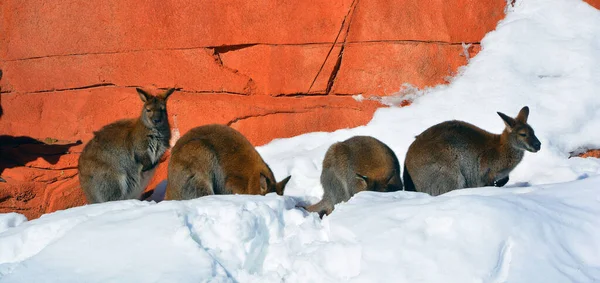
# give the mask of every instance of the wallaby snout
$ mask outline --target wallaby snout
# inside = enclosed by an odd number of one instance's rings
[[[528,145],[528,151],[533,152],[533,153],[538,152],[541,148],[541,142],[537,139],[538,138],[534,136],[529,140]]]
[[[534,131],[527,121],[530,109],[525,105],[514,119],[500,112],[497,112],[504,122],[506,127],[502,134],[498,135],[490,133],[471,124],[460,121],[448,121],[432,126],[416,137],[415,141],[410,146],[406,156],[404,170],[404,184],[407,190],[423,192],[433,195],[439,195],[455,189],[489,186],[504,186],[509,180],[509,174],[518,164],[522,159],[525,151],[536,152],[541,149],[541,143],[535,135]]]

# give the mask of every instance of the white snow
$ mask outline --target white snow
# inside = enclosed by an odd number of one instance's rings
[[[600,282],[600,159],[569,158],[570,153],[600,147],[600,11],[579,0],[528,0],[517,2],[497,28],[482,40],[482,49],[450,84],[420,91],[405,85],[401,97],[386,98],[385,102],[393,104],[408,97],[415,100],[410,107],[380,108],[367,126],[327,133],[313,133],[275,141],[258,149],[279,179],[292,174],[285,196],[212,196],[189,201],[142,202],[133,200],[85,206],[52,213],[30,221],[17,213],[0,215],[0,282],[424,282]],[[319,178],[323,154],[332,143],[357,135],[371,135],[388,144],[401,160],[414,137],[431,125],[450,119],[465,120],[492,132],[501,133],[503,124],[496,110],[513,117],[524,104],[531,108],[529,121],[542,143],[542,151],[528,154],[511,175],[509,184],[503,188],[477,188],[454,191],[437,197],[408,192],[382,193],[364,192],[337,206],[333,213],[322,220],[294,206],[318,201],[322,193]]]
[[[28,220],[26,218],[24,215],[16,213],[3,213],[5,214],[0,214],[0,233],[8,229],[9,228],[15,227]]]

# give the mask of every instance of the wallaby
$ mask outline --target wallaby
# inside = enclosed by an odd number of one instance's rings
[[[527,124],[529,108],[525,105],[514,119],[502,113],[497,112],[504,122],[506,127],[500,135],[490,133],[471,124],[457,120],[443,122],[429,128],[416,137],[415,141],[410,146],[405,158],[403,177],[406,190],[422,192],[435,196],[457,189],[487,186],[504,186],[509,180],[509,174],[522,159],[525,150],[535,153],[540,150],[541,145],[531,126]]]
[[[161,157],[169,147],[170,133],[166,104],[167,99],[176,89],[170,89],[161,94],[154,96],[137,87],[136,89],[141,99],[144,103],[140,117],[136,119],[128,119],[120,120],[105,126],[98,131],[94,133],[94,137],[84,148],[78,163],[80,183],[89,203],[94,203],[139,198],[150,180]]]
[[[404,189],[400,175],[400,168],[398,160],[393,151],[384,143],[372,137],[366,136],[355,136],[342,142],[334,143],[328,150],[324,158],[322,171],[320,179],[324,192],[321,201],[305,208],[309,211],[318,213],[320,217],[333,211],[335,204],[347,201],[355,194],[361,191],[393,192]]]
[[[283,196],[284,189],[291,176],[277,183],[271,170],[248,140],[240,133],[234,129],[224,125],[212,124],[194,128],[181,137],[172,149],[168,170],[168,179],[166,199],[175,200],[184,200],[197,198],[208,195],[219,194],[244,194],[265,195],[271,191]]]

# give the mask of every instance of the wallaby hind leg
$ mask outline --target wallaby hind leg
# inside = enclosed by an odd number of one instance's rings
[[[321,219],[324,215],[328,215],[333,211],[334,205],[327,201],[323,200],[321,200],[321,201],[313,205],[306,207],[305,209],[310,212],[317,212],[318,214]]]
[[[356,180],[356,176],[354,172],[345,172],[347,171],[339,172],[332,168],[323,170],[320,180],[324,191],[323,200],[327,200],[334,205],[341,202],[347,201],[357,192],[353,189],[360,187],[355,185]]]
[[[466,181],[464,177],[458,172],[446,171],[440,170],[436,168],[436,170],[424,170],[421,172],[428,172],[427,175],[420,174],[419,179],[422,180],[418,186],[416,187],[418,191],[427,193],[433,196],[440,195],[453,190],[464,188],[466,187]]]
[[[411,191],[416,192],[416,190],[415,185],[409,173],[405,163],[404,167],[403,176],[403,180],[404,190],[407,191]]]
[[[90,187],[91,191],[87,192],[86,195],[89,203],[100,203],[110,201],[117,201],[123,199],[123,194],[126,185],[125,176],[121,176],[116,178],[113,176],[107,176],[103,178],[101,177],[95,177],[90,183]]]
[[[505,176],[507,177],[498,180],[493,183],[494,186],[498,187],[502,187],[507,184],[509,180],[509,176]]]
[[[181,191],[181,199],[187,200],[188,199],[193,199],[198,198],[203,196],[212,195],[214,194],[212,181],[205,176],[196,175],[192,175],[187,181],[183,187]]]
[[[147,171],[142,171],[140,175],[140,185],[139,189],[141,190],[140,195],[142,195],[144,190],[146,189],[152,178],[153,178],[157,167],[154,168]]]

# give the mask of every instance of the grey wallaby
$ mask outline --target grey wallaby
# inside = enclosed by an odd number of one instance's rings
[[[330,146],[324,158],[322,171],[320,179],[324,192],[321,201],[305,208],[309,211],[318,213],[320,217],[333,211],[335,204],[347,201],[355,194],[361,191],[367,191],[389,192],[403,190],[403,185],[400,176],[400,168],[398,160],[393,151],[384,143],[372,137],[366,136],[355,136],[342,142],[338,142]]]
[[[166,195],[166,199],[175,200],[184,200],[197,198],[208,195],[219,194],[247,194],[264,195],[273,191],[282,196],[284,189],[291,176],[277,183],[271,170],[248,140],[240,133],[234,129],[224,125],[212,124],[194,128],[181,137],[172,149],[168,170],[168,181]]]
[[[509,174],[519,163],[522,159],[525,151],[536,152],[540,150],[541,145],[531,126],[527,124],[529,109],[526,105],[520,111],[516,117],[512,118],[502,113],[497,112],[504,122],[506,127],[500,135],[490,133],[471,124],[457,120],[443,122],[429,128],[416,137],[415,141],[411,144],[406,155],[403,177],[406,190],[422,192],[435,196],[457,189],[487,186],[504,186],[509,180]]]
[[[105,126],[98,131],[94,133],[94,137],[85,147],[79,159],[79,177],[82,188],[89,203],[98,203],[119,200],[139,198],[150,180],[154,174],[155,168],[162,156],[169,147],[169,142],[171,135],[166,105],[167,99],[176,89],[170,89],[161,94],[154,96],[137,87],[137,92],[144,103],[140,117],[136,119],[123,119]]]

